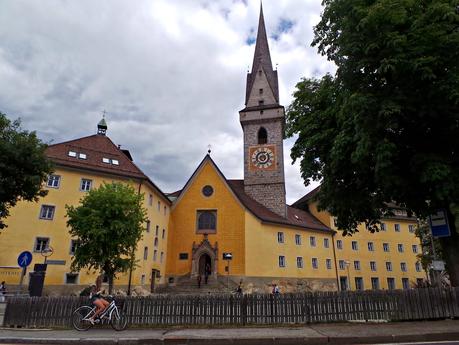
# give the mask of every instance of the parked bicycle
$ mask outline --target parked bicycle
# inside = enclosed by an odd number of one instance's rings
[[[109,295],[107,299],[111,300],[110,304],[99,316],[95,318],[94,323],[91,320],[96,311],[96,307],[87,305],[81,306],[74,311],[72,315],[72,323],[74,328],[79,331],[85,331],[92,327],[95,324],[103,324],[110,323],[111,327],[117,331],[121,331],[127,328],[127,319],[120,311],[116,304],[115,299]]]

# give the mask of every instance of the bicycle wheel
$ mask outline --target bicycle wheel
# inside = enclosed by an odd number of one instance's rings
[[[92,327],[92,325],[90,321],[86,320],[92,312],[93,308],[92,308],[88,306],[81,306],[74,311],[72,315],[72,324],[75,329],[79,331],[85,331]]]
[[[117,331],[122,331],[126,329],[127,325],[127,317],[126,317],[122,315],[121,314],[117,308],[112,312],[110,323],[113,329]]]

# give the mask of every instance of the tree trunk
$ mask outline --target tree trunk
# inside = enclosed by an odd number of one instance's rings
[[[113,273],[109,273],[111,274],[108,274],[109,289],[108,293],[110,294],[108,295],[112,295],[113,287],[113,281],[114,277]]]
[[[451,208],[448,208],[447,210],[449,226],[450,227],[451,235],[450,237],[442,238],[440,240],[443,251],[444,259],[446,263],[446,267],[449,275],[452,286],[457,287],[459,286],[459,234],[457,233],[455,219],[458,216],[451,212]]]

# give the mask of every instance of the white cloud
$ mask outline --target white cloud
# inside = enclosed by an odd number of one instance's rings
[[[254,45],[248,46],[245,41],[256,34],[259,11],[259,1],[138,0],[134,2],[119,1],[57,1],[38,2],[15,0],[3,0],[0,15],[0,110],[12,118],[21,117],[25,128],[37,131],[43,140],[57,142],[94,133],[103,109],[107,110],[108,134],[114,142],[130,150],[136,163],[166,192],[180,189],[206,153],[208,144],[212,144],[212,156],[227,178],[243,178],[242,130],[238,118],[238,111],[244,107],[246,70],[252,61]],[[288,106],[296,84],[303,76],[319,76],[334,68],[309,45],[313,36],[312,27],[320,18],[320,0],[282,0],[263,3],[268,36],[276,35],[277,40],[269,39],[273,63],[278,63],[281,104]],[[292,167],[289,152],[292,140],[285,144],[285,169],[288,202],[292,202],[306,193],[297,164]],[[294,25],[286,31],[277,32],[282,19]]]

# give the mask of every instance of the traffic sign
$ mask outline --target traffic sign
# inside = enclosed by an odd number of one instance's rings
[[[23,268],[29,266],[32,261],[32,253],[29,252],[29,251],[25,251],[20,254],[19,255],[17,261],[19,266]]]
[[[430,225],[432,233],[432,236],[435,238],[443,237],[447,237],[451,236],[450,230],[447,218],[447,215],[445,210],[438,210],[436,214],[434,214],[429,217],[430,221]]]

